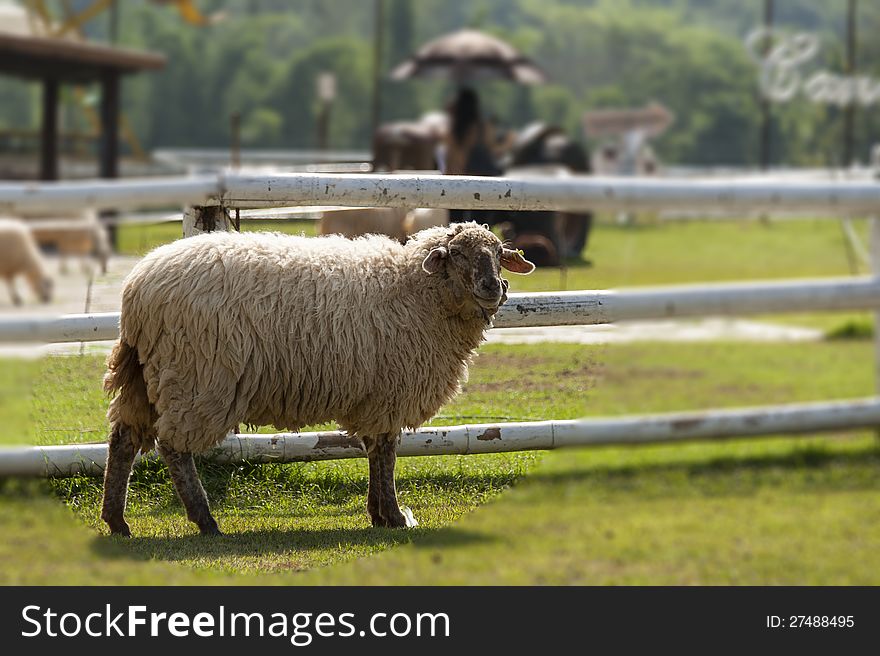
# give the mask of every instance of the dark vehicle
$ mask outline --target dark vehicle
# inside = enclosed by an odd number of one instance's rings
[[[539,266],[559,266],[566,258],[578,258],[587,246],[593,218],[591,213],[540,211],[501,211],[479,211],[479,221],[500,227],[503,237],[525,253],[527,258]],[[566,135],[561,128],[539,122],[531,124],[519,132],[508,155],[500,162],[501,170],[515,174],[518,170],[527,175],[557,176],[591,174],[590,156],[586,148]],[[435,152],[442,131],[428,121],[391,123],[381,126],[374,137],[374,170],[423,170],[436,168]]]
[[[529,259],[538,265],[553,266],[560,264],[565,258],[578,258],[587,245],[593,217],[589,212],[581,213],[542,211],[509,211],[498,213],[496,222],[500,223],[505,239],[511,240],[516,247],[524,251]],[[533,167],[530,173],[558,176],[591,173],[589,153],[583,146],[566,135],[562,129],[541,122],[531,124],[521,131],[504,165],[505,170]]]

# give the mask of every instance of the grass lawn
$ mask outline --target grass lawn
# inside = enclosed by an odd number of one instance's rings
[[[421,522],[417,530],[371,529],[364,509],[367,480],[365,460],[258,466],[200,465],[224,538],[205,540],[188,524],[162,465],[146,463],[134,473],[128,516],[135,539],[108,539],[99,520],[100,481],[84,477],[48,482],[0,481],[0,583],[414,583],[757,583],[880,584],[880,450],[873,434],[862,432],[821,437],[775,438],[680,445],[454,457],[406,458],[399,461],[399,494]],[[556,344],[484,347],[461,396],[441,411],[432,424],[528,420],[668,411],[872,395],[874,351],[866,339],[804,344],[632,344],[598,347]],[[743,279],[849,275],[841,231],[835,221],[817,221],[616,225],[605,221],[596,229],[587,255],[593,263],[571,262],[566,273],[565,288],[603,288]],[[106,400],[101,393],[102,357],[90,355],[0,362],[0,443],[46,444],[101,441],[106,437]],[[122,251],[136,255],[177,236],[178,224],[125,227],[120,232]],[[829,329],[867,320],[867,314],[792,315],[778,319]],[[560,288],[560,270],[550,269],[510,280],[517,291]],[[248,223],[249,228],[312,232],[314,223]]]
[[[202,465],[203,477],[226,537],[205,541],[187,521],[161,465],[141,466],[133,480],[129,517],[136,538],[126,541],[99,537],[100,481],[82,477],[50,483],[6,483],[0,492],[0,523],[10,538],[0,548],[0,582],[384,583],[880,583],[880,451],[873,435],[861,433],[819,438],[782,438],[666,446],[453,457],[409,458],[400,460],[399,485],[402,502],[412,507],[421,524],[415,531],[370,529],[364,510],[367,476],[364,460],[247,467]],[[435,423],[649,412],[867,395],[872,392],[871,347],[865,342],[778,345],[646,344],[597,347],[558,345],[484,347],[462,396],[443,410]],[[35,440],[46,444],[100,438],[105,405],[96,386],[103,367],[96,356],[45,359],[29,364],[37,393],[30,410]],[[69,509],[50,501],[48,492],[66,502]]]

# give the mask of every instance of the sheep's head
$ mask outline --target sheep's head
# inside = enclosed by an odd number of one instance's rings
[[[446,232],[445,244],[433,247],[422,262],[422,269],[430,275],[444,273],[456,288],[460,296],[468,299],[477,306],[484,318],[488,319],[507,298],[508,282],[501,277],[501,267],[515,273],[528,274],[534,270],[534,265],[525,259],[519,251],[506,248],[498,238],[485,226],[480,226],[475,223],[464,223],[451,225]]]

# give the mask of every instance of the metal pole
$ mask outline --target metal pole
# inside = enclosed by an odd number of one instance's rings
[[[830,218],[845,214],[871,216],[880,206],[880,186],[873,180],[706,178],[636,178],[574,176],[570,178],[497,177],[406,174],[387,175],[319,173],[282,173],[262,174],[229,172],[219,175],[166,178],[133,178],[111,181],[94,180],[36,183],[0,183],[0,212],[49,212],[74,209],[126,209],[167,206],[173,204],[218,205],[243,209],[308,206],[391,207],[581,211],[590,210],[625,211],[655,211],[678,210],[706,213],[722,210],[730,213],[775,212]]]
[[[381,122],[381,80],[382,58],[384,35],[384,0],[374,0],[374,55],[372,112],[371,121],[372,134],[375,134]]]
[[[357,174],[273,173],[266,175],[239,173],[224,176],[221,187],[225,190],[216,200],[228,207],[255,208],[333,203],[339,205],[364,207],[381,206],[472,209],[549,210],[571,211],[600,210],[633,212],[678,209],[694,211],[763,211],[809,212],[812,217],[824,212],[831,216],[847,213],[871,213],[880,205],[880,186],[874,181],[824,180],[704,179],[575,176],[568,178],[503,177],[402,174],[389,175]],[[3,195],[0,184],[0,204]]]
[[[318,137],[317,149],[321,151],[327,150],[329,146],[329,127],[331,104],[329,100],[320,100],[317,129]]]
[[[58,121],[59,93],[59,81],[53,77],[46,77],[43,82],[42,115],[40,168],[40,179],[48,181],[57,180],[59,176]]]
[[[231,135],[230,156],[230,166],[234,169],[240,168],[241,162],[241,143],[240,139],[241,127],[241,114],[238,112],[233,112],[230,117],[230,131]]]
[[[871,262],[873,278],[880,283],[880,217],[876,216],[871,216],[870,223]],[[880,311],[875,311],[873,317],[873,335],[875,352],[874,357],[875,383],[875,389],[880,391]],[[880,440],[880,426],[879,424],[875,434],[878,440]]]
[[[499,308],[493,323],[493,328],[522,328],[560,325],[596,325],[624,321],[675,319],[703,316],[739,316],[791,312],[861,310],[880,310],[880,277],[865,276],[837,279],[687,285],[619,290],[589,290],[562,292],[510,293],[507,302]],[[117,337],[119,313],[64,315],[59,317],[15,316],[0,319],[0,343],[100,341]],[[191,207],[185,218],[184,237],[212,230],[228,230],[232,227],[223,207]]]
[[[100,178],[117,178],[119,173],[119,125],[120,103],[120,77],[118,73],[108,71],[103,74],[101,84],[100,117],[100,147],[99,152]],[[115,223],[109,223],[107,227],[108,237],[115,251],[118,247],[118,231]],[[115,211],[102,212],[102,217],[111,217],[115,216]]]
[[[870,398],[851,400],[730,409],[718,409],[696,412],[570,420],[430,427],[402,433],[397,456],[464,455],[610,445],[637,445],[698,440],[814,433],[868,428],[880,424],[880,399]],[[362,457],[366,455],[360,440],[337,430],[298,434],[228,435],[220,445],[203,456],[209,461],[224,463],[268,463],[314,461]],[[67,477],[77,475],[101,475],[106,464],[107,444],[81,444],[75,445],[9,448],[0,449],[0,476]]]
[[[760,169],[765,170],[770,166],[770,155],[771,135],[770,131],[771,111],[770,101],[767,97],[762,97],[761,102],[761,114],[762,118],[760,144]],[[774,0],[764,0],[764,26],[766,34],[766,40],[764,46],[763,53],[765,57],[768,55],[772,44],[772,34],[774,10]]]
[[[857,67],[856,55],[857,39],[857,28],[856,24],[857,10],[857,0],[848,0],[847,11],[847,43],[845,69],[847,77],[854,78]],[[855,156],[854,135],[856,103],[853,96],[844,111],[843,168],[848,168],[852,165]]]

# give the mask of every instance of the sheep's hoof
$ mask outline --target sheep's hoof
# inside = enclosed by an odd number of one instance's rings
[[[404,507],[389,517],[383,516],[372,517],[372,523],[374,527],[395,528],[413,528],[419,525],[412,512],[408,507]]]
[[[401,507],[401,513],[405,519],[405,526],[408,528],[414,528],[418,526],[418,523],[413,514],[410,508],[406,507]]]
[[[223,536],[223,533],[220,531],[218,526],[215,523],[211,526],[200,527],[200,531],[201,535],[206,536]]]
[[[130,538],[132,536],[130,528],[128,524],[124,520],[120,523],[115,523],[110,525],[110,532],[111,536],[118,536]]]

